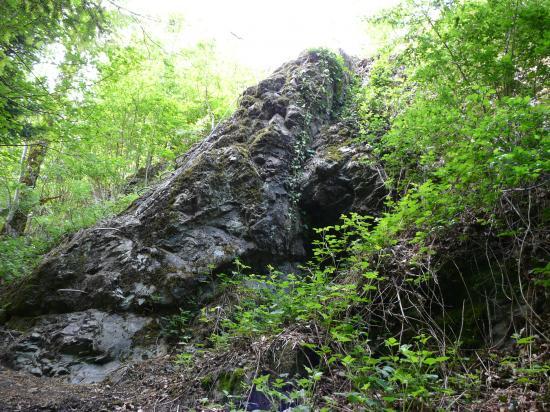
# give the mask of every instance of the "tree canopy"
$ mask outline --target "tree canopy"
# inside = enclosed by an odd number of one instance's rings
[[[11,142],[19,142],[33,133],[33,120],[42,116],[56,116],[58,99],[62,98],[70,84],[69,80],[55,91],[51,90],[43,77],[36,76],[33,71],[34,66],[42,60],[48,52],[48,46],[57,45],[62,47],[64,58],[63,67],[59,67],[65,77],[76,70],[76,66],[82,65],[87,46],[108,28],[107,13],[98,1],[78,0],[47,0],[43,1],[21,0],[6,0],[2,5],[2,20],[0,27],[0,143]]]

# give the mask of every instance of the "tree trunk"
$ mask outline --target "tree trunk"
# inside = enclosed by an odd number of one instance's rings
[[[144,184],[146,188],[148,186],[149,178],[150,171],[152,163],[152,153],[150,148],[149,147],[147,154],[146,161],[145,178],[145,182]]]
[[[16,192],[8,216],[0,234],[15,236],[19,236],[24,233],[29,213],[32,211],[32,190],[35,186],[40,173],[40,169],[45,157],[47,151],[48,145],[46,141],[42,140],[31,145],[31,146],[23,152],[27,152],[26,164],[22,164],[22,172],[19,179],[19,187]]]

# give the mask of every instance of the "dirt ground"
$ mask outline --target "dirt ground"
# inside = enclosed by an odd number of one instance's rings
[[[109,403],[108,397],[99,385],[73,385],[54,378],[40,378],[0,366],[0,411],[90,411],[113,410],[103,407]],[[116,396],[112,395],[111,400],[115,401]]]
[[[189,410],[178,407],[178,398],[167,393],[170,385],[171,390],[177,381],[177,376],[167,360],[159,359],[154,362],[142,364],[138,366],[125,366],[115,373],[111,381],[99,384],[84,384],[80,385],[70,384],[58,378],[37,377],[0,366],[0,412],[23,411],[27,412],[42,411],[57,411],[61,412],[76,411],[90,412],[117,411],[155,411],[162,412],[166,411]]]
[[[97,384],[70,384],[58,378],[37,377],[0,366],[0,412],[22,411],[26,412],[45,411],[67,412],[71,411],[88,412],[132,411],[139,412],[174,412],[191,411],[212,412],[226,410],[222,407],[200,407],[201,399],[208,398],[210,394],[201,387],[200,375],[220,367],[221,357],[214,356],[204,359],[205,363],[201,366],[203,373],[194,368],[185,372],[182,368],[176,365],[174,357],[167,356],[150,360],[137,364],[127,364],[112,373],[107,381]]]
[[[220,368],[223,361],[221,357],[214,356],[203,359],[202,373],[195,368],[186,371],[174,364],[175,359],[169,356],[150,360],[136,365],[125,365],[111,375],[109,380],[100,384],[70,384],[58,378],[37,377],[0,366],[0,412],[42,412],[46,411],[65,412],[73,411],[88,412],[132,411],[137,412],[178,412],[187,411],[214,412],[229,411],[229,407],[201,406],[201,399],[210,398],[211,393],[206,392],[201,386],[201,377],[204,371],[211,371]],[[505,412],[546,412],[548,404],[541,404],[539,394],[517,387],[507,387],[487,391],[482,399],[472,402],[468,406],[456,404],[450,409],[454,411]],[[337,411],[351,412],[355,409],[344,408]]]

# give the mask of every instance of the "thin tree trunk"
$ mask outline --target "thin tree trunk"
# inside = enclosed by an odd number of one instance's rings
[[[14,195],[13,200],[10,199],[9,212],[6,220],[9,221],[13,219],[14,214],[18,207],[20,194],[20,187],[19,184],[16,188]],[[20,171],[19,175],[18,182],[21,182],[23,178],[25,170],[25,159],[26,159],[29,146],[25,143],[22,152],[19,165]]]
[[[149,147],[147,154],[146,162],[145,179],[145,184],[146,188],[148,186],[149,176],[150,171],[152,162],[152,153],[150,148]]]
[[[16,191],[13,203],[3,228],[0,232],[2,234],[14,236],[19,236],[24,233],[27,222],[28,216],[32,209],[32,190],[35,186],[40,173],[40,169],[45,157],[47,151],[48,145],[46,141],[43,140],[29,146],[25,146],[24,152],[22,158],[22,168],[19,180],[19,186]],[[24,164],[25,156],[26,154],[26,164]]]

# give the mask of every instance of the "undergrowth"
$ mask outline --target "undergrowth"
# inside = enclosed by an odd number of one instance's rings
[[[490,408],[547,408],[549,403],[548,268],[548,171],[550,167],[548,130],[547,87],[548,5],[538,0],[515,1],[429,2],[411,0],[372,21],[396,29],[400,37],[380,51],[357,97],[362,132],[355,142],[373,150],[364,161],[377,171],[389,191],[385,210],[377,218],[349,214],[340,224],[318,230],[312,260],[296,274],[280,273],[271,267],[266,275],[249,275],[244,265],[237,261],[234,276],[222,278],[225,291],[217,304],[203,309],[200,319],[210,333],[207,342],[213,350],[227,353],[249,347],[256,366],[252,366],[240,392],[225,394],[237,409],[248,407],[256,392],[261,392],[273,409],[289,407],[306,410],[400,410],[404,411]],[[281,344],[302,353],[302,367],[280,372],[268,366],[264,354],[279,359],[289,353],[279,351]]]
[[[18,237],[7,236],[0,238],[0,259],[3,263],[0,267],[0,282],[10,282],[18,278],[29,274],[43,256],[47,252],[60,242],[63,236],[91,226],[100,220],[111,217],[124,210],[131,202],[137,198],[137,194],[127,194],[113,200],[109,200],[77,207],[71,202],[59,203],[54,209],[30,219],[27,235]]]
[[[300,275],[280,273],[271,267],[267,275],[247,274],[250,268],[236,260],[233,276],[222,276],[223,295],[217,304],[204,308],[195,321],[195,327],[206,327],[210,334],[203,349],[178,355],[178,364],[191,368],[201,364],[201,352],[212,351],[219,353],[239,353],[246,347],[257,348],[250,354],[252,367],[239,380],[239,384],[225,391],[225,402],[232,404],[235,410],[245,410],[252,395],[259,392],[267,399],[270,410],[291,407],[295,410],[445,410],[453,408],[475,407],[483,392],[490,388],[512,387],[521,392],[540,392],[541,401],[545,395],[550,365],[543,338],[518,334],[511,336],[512,347],[507,351],[463,348],[460,341],[454,341],[435,330],[428,323],[416,322],[417,329],[397,327],[395,322],[380,323],[377,316],[399,317],[404,323],[411,313],[404,289],[397,290],[392,282],[355,253],[349,255],[343,251],[362,250],[360,233],[366,231],[364,220],[356,216],[344,220],[343,225],[317,230],[320,238],[315,244],[314,259],[302,267]],[[293,356],[301,352],[305,361],[286,370],[270,367],[266,359]],[[430,282],[425,278],[412,277],[407,280],[416,288],[423,282]],[[189,322],[189,314],[185,312],[183,321]],[[392,309],[403,313],[391,313]]]

